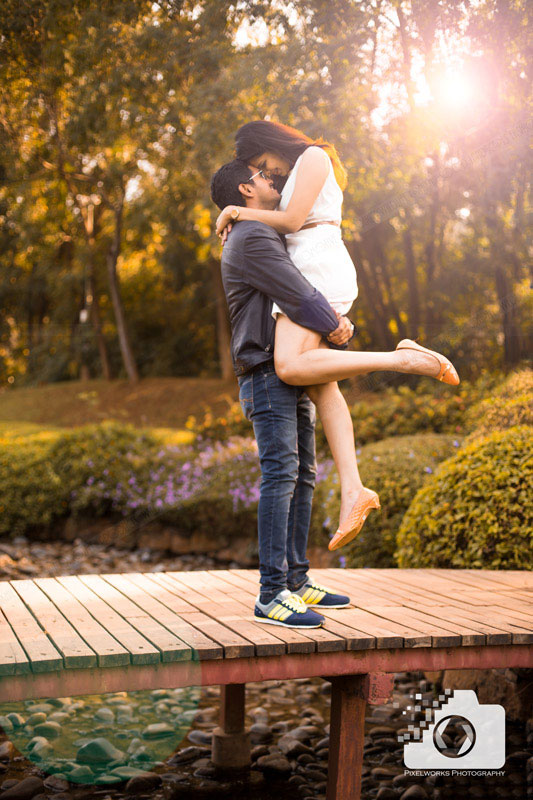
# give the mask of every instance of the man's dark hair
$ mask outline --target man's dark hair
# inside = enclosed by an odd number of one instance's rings
[[[248,181],[253,173],[246,163],[235,158],[234,160],[221,166],[213,176],[211,182],[211,197],[214,203],[222,210],[228,205],[245,205],[244,199],[238,188],[239,184],[243,183]]]

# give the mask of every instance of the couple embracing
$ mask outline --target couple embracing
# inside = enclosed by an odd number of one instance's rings
[[[341,237],[341,211],[347,176],[334,146],[321,139],[315,141],[294,128],[264,119],[244,124],[236,133],[236,158],[213,174],[210,196],[221,211],[215,228],[223,243],[221,267],[232,332],[231,351],[243,413],[253,423],[261,469],[258,527],[260,590],[254,605],[255,621],[303,629],[323,626],[326,618],[315,609],[337,609],[350,605],[350,598],[312,580],[306,551],[316,473],[315,422],[318,411],[339,475],[341,494],[338,529],[328,545],[331,551],[348,544],[360,531],[371,509],[380,509],[378,492],[364,486],[359,476],[351,414],[336,381],[379,370],[428,375],[455,386],[460,380],[450,360],[410,339],[401,340],[392,352],[349,351],[347,347],[356,330],[346,315],[358,294],[356,270]]]

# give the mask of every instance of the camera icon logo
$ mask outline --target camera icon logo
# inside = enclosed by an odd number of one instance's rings
[[[446,695],[441,695],[438,701],[422,701],[422,695],[416,695],[414,710],[424,713],[424,719],[408,726],[409,733],[401,736],[399,740],[414,739],[404,744],[404,764],[410,769],[499,769],[505,764],[505,709],[499,704],[480,704],[474,690],[446,690]]]

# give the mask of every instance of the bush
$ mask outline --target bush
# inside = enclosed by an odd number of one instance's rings
[[[359,471],[364,485],[379,493],[381,508],[370,513],[361,531],[353,541],[338,551],[344,565],[351,567],[396,567],[393,555],[396,547],[396,533],[403,516],[417,491],[430,477],[440,462],[451,454],[461,443],[451,435],[425,433],[414,436],[392,437],[381,442],[372,443],[357,451]],[[325,544],[324,527],[332,535],[336,529],[340,504],[340,492],[337,475],[332,472],[323,483],[318,485],[315,494],[315,523],[312,529],[313,543]]]
[[[527,426],[517,426],[479,438],[462,447],[455,456],[443,462],[431,480],[418,491],[400,526],[396,556],[400,567],[478,568],[495,569],[533,569],[533,504],[531,493],[533,482],[533,429]]]
[[[533,369],[524,369],[513,373],[496,389],[493,396],[483,400],[473,406],[465,416],[465,427],[470,432],[465,444],[477,438],[498,430],[504,430],[517,425],[533,425]]]
[[[431,389],[423,380],[414,390],[406,386],[390,387],[375,393],[373,397],[359,401],[350,406],[357,446],[399,435],[408,435],[425,432],[464,434],[464,414],[471,404],[489,392],[501,377],[484,374],[474,383],[463,382],[457,387],[451,387],[431,381]],[[224,415],[217,417],[208,411],[201,422],[192,415],[187,422],[187,428],[197,437],[199,444],[203,441],[224,441],[233,436],[253,436],[252,424],[243,415],[239,402],[234,402]],[[320,422],[317,420],[316,439],[318,452],[327,453],[329,449]]]
[[[56,517],[68,513],[68,492],[50,462],[49,455],[51,445],[50,440],[34,437],[5,437],[0,440],[0,534],[23,534],[30,526],[46,526]]]

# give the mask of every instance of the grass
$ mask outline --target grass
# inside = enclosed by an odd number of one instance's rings
[[[22,435],[36,432],[43,425],[57,427],[71,427],[110,420],[133,424],[137,427],[183,429],[190,414],[200,419],[209,408],[217,415],[222,415],[239,396],[236,380],[227,381],[205,378],[148,378],[133,386],[124,380],[107,382],[102,380],[64,382],[17,389],[4,389],[0,391],[0,435]]]

